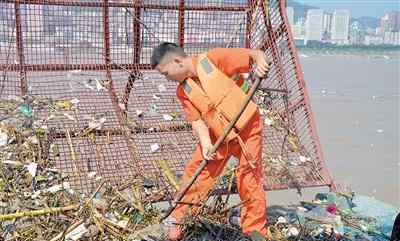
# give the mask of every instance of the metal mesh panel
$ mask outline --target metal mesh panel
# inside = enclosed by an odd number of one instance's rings
[[[286,17],[283,0],[263,1],[168,0],[158,1],[103,0],[43,1],[32,0],[18,1],[9,0],[0,2],[0,99],[6,100],[19,95],[28,95],[40,98],[52,107],[34,107],[35,119],[47,129],[52,141],[50,153],[51,158],[63,172],[67,174],[75,188],[87,193],[94,188],[95,178],[101,177],[111,181],[117,185],[119,180],[138,174],[156,178],[161,186],[167,186],[167,182],[155,163],[160,159],[166,160],[179,176],[183,170],[185,162],[189,159],[197,141],[175,95],[176,84],[168,81],[149,66],[151,50],[162,41],[176,42],[190,54],[196,54],[214,47],[247,47],[263,49],[273,64],[268,78],[255,98],[266,119],[263,154],[265,175],[265,188],[269,190],[286,188],[331,185],[332,181],[324,163],[304,82]],[[62,109],[62,101],[73,101],[74,107]],[[89,130],[95,123],[96,131]],[[273,118],[276,124],[268,123]]]
[[[185,39],[184,43],[185,49],[189,54],[198,54],[214,47],[245,47],[245,28],[246,14],[242,11],[223,11],[219,10],[208,12],[198,10],[196,11],[185,11],[185,29],[184,33]],[[221,31],[220,26],[224,25],[224,31]]]
[[[14,4],[2,3],[1,10],[0,9],[2,23],[0,27],[1,44],[0,47],[0,64],[13,64],[17,63],[16,48],[16,40],[15,17],[15,13]]]

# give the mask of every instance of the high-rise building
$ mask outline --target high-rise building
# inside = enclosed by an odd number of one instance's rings
[[[332,21],[331,39],[333,43],[342,44],[348,44],[349,34],[350,13],[348,10],[335,10],[333,14]]]
[[[287,15],[289,22],[290,26],[293,26],[294,24],[294,9],[291,7],[287,7],[286,9]]]
[[[393,31],[400,32],[400,11],[393,11],[389,18],[391,22],[393,27]]]
[[[400,45],[400,32],[396,31],[389,31],[384,33],[383,42],[384,44],[393,45]]]
[[[370,35],[366,35],[368,36],[365,36],[364,44],[367,45],[381,45],[383,42],[383,38],[380,36]]]
[[[305,18],[299,18],[297,22],[293,25],[293,34],[295,39],[298,40],[303,40],[304,42],[305,34]]]
[[[383,34],[386,32],[396,32],[400,31],[400,11],[393,11],[385,14],[381,19],[380,28],[381,30],[381,34]]]
[[[362,44],[363,40],[363,34],[361,30],[361,24],[357,21],[353,21],[355,22],[351,23],[349,31],[349,40],[350,44],[356,45],[361,44]]]
[[[331,30],[332,18],[332,14],[328,13],[324,13],[323,18],[323,40],[327,41],[330,40],[331,36]]]
[[[307,42],[312,40],[316,41],[320,41],[322,40],[323,32],[323,15],[324,13],[322,9],[309,9],[307,12],[307,17],[305,27],[305,44],[307,44]]]
[[[324,13],[323,18],[323,29],[324,31],[329,32],[331,31],[331,24],[332,14],[328,13]]]

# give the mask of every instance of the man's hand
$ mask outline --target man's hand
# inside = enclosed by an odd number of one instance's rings
[[[213,145],[212,145],[210,141],[206,141],[206,143],[201,143],[202,149],[202,154],[204,159],[209,160],[214,160],[216,156],[216,153],[215,152],[211,154],[211,150]]]
[[[260,78],[264,78],[268,73],[270,69],[270,64],[267,59],[264,52],[260,50],[251,50],[251,52],[250,54],[252,59],[255,63],[256,65],[255,74]]]

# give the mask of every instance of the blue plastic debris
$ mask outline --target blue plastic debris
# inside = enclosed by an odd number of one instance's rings
[[[33,111],[31,106],[26,104],[24,104],[18,107],[18,111],[23,114],[26,118],[32,118],[33,116]]]
[[[391,233],[396,215],[400,213],[400,209],[367,196],[357,195],[345,195],[331,192],[329,193],[320,193],[316,195],[316,202],[310,203],[303,203],[303,207],[310,210],[306,212],[298,212],[299,220],[304,223],[307,220],[312,220],[319,223],[332,224],[338,233],[343,233],[345,237],[351,240],[376,241],[386,241],[390,240]],[[326,211],[326,207],[332,204],[335,204],[338,211],[338,216],[341,216],[340,221],[340,225],[335,224],[334,215],[329,215],[330,213]],[[319,225],[315,224],[315,228]]]
[[[361,215],[374,218],[377,220],[376,226],[377,230],[388,237],[390,237],[392,231],[395,218],[398,213],[400,213],[400,209],[370,197],[358,195],[354,197],[353,202],[355,205],[353,211]]]

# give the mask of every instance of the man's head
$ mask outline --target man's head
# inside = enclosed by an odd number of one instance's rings
[[[187,57],[187,56],[183,49],[176,44],[167,42],[164,42],[155,48],[154,48],[151,59],[151,63],[152,67],[156,69],[168,79],[180,82],[184,81],[188,76],[189,70],[184,61]]]

